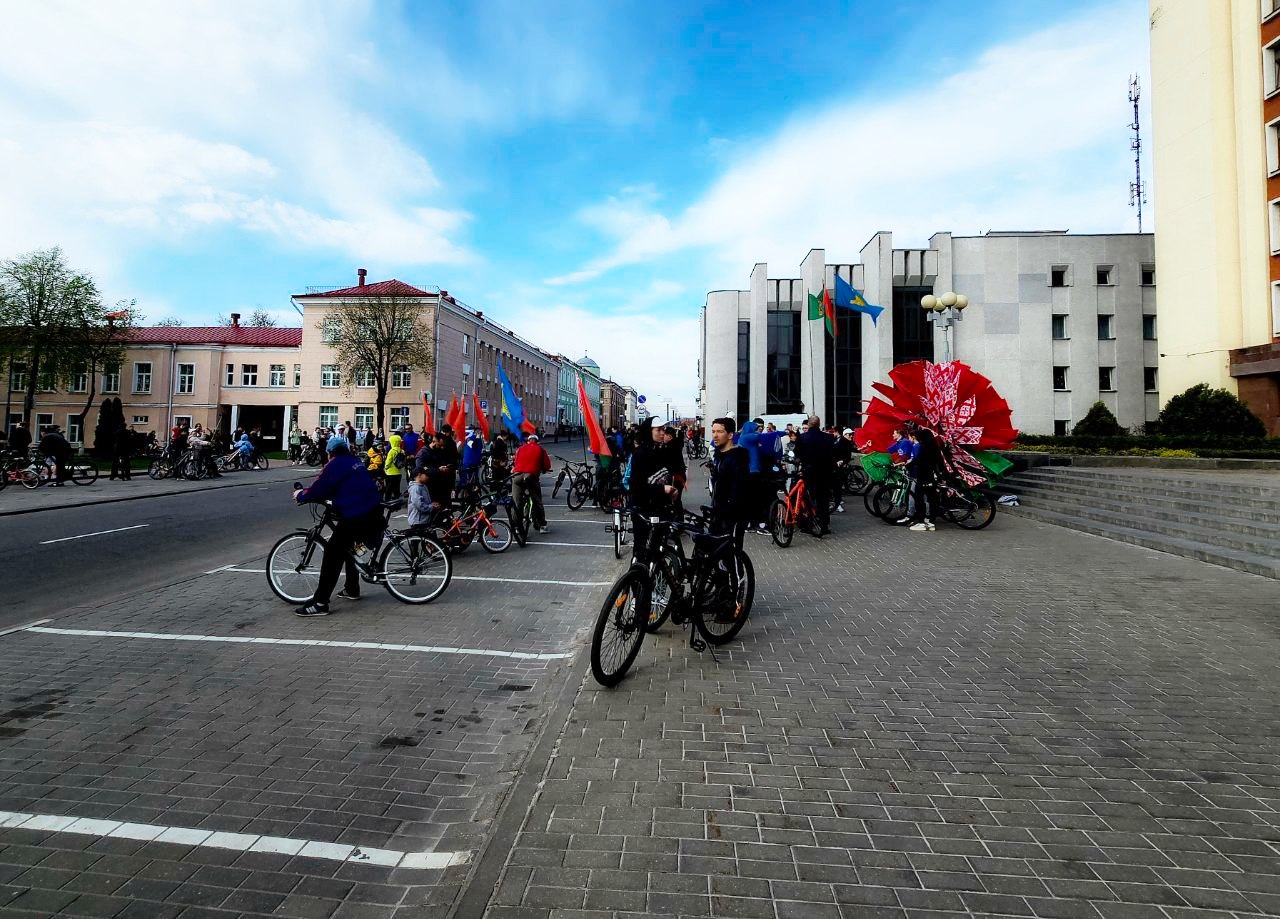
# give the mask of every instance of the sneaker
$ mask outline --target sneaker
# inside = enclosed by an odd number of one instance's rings
[[[920,522],[912,525],[908,528],[912,531],[929,531],[935,528],[934,526],[925,522]]]
[[[357,601],[361,599],[361,595],[357,592],[349,592],[347,588],[344,588],[338,592],[337,596],[343,599],[353,601]]]
[[[295,610],[296,615],[302,617],[317,617],[330,615],[330,611],[327,604],[322,604],[310,603]]]
[[[936,530],[936,526],[934,522],[930,521],[926,521],[926,526],[929,531],[933,531]]]
[[[541,534],[545,535],[551,533],[551,528],[548,526],[544,526],[538,529],[538,531]]]
[[[900,518],[892,522],[898,525],[904,525],[912,522],[912,517],[906,517]]]
[[[832,530],[828,527],[822,527],[818,532],[819,537],[833,534],[832,533]]]
[[[844,513],[845,511],[843,504],[839,504],[836,509],[837,514],[838,513]]]

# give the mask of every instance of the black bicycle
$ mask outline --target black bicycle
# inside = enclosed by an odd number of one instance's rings
[[[686,514],[682,521],[666,521],[656,517],[649,518],[650,530],[645,546],[647,563],[634,562],[613,584],[601,608],[592,634],[591,665],[594,678],[607,688],[619,684],[634,661],[650,627],[655,591],[660,581],[667,593],[658,594],[666,617],[676,624],[693,624],[689,645],[696,653],[706,650],[707,645],[719,646],[733,639],[745,624],[753,601],[755,586],[754,568],[745,552],[737,548],[732,535],[714,535],[707,532],[708,521],[706,516]],[[674,533],[689,533],[694,550],[679,571],[671,569],[670,554],[659,551]]]
[[[437,599],[448,587],[452,577],[452,558],[447,548],[430,535],[412,529],[407,531],[386,529],[381,552],[352,552],[349,557],[364,582],[382,584],[393,597],[407,604],[425,604]],[[315,523],[308,529],[300,529],[281,538],[270,551],[266,566],[267,578],[272,591],[283,600],[292,604],[305,603],[313,599],[318,582],[322,553],[328,550],[328,537],[339,519],[330,502],[311,505]],[[404,504],[403,498],[381,504],[386,517]],[[303,486],[294,483],[295,489]]]

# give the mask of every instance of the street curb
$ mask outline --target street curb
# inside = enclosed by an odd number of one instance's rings
[[[579,657],[569,668],[568,676],[560,687],[541,734],[519,770],[519,778],[502,804],[494,827],[476,863],[476,867],[460,896],[446,915],[446,919],[482,919],[498,889],[499,882],[515,842],[525,823],[534,800],[544,784],[549,764],[566,729],[590,666],[590,644],[582,648]]]
[[[205,491],[246,486],[256,484],[273,484],[287,479],[260,481],[227,482],[204,485],[195,485],[185,488],[134,495],[96,499],[65,505],[27,508],[0,511],[0,517],[65,510],[72,510],[85,507],[142,500],[154,498],[188,494]]]

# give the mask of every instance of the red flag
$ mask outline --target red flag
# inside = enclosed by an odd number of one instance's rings
[[[478,392],[473,392],[473,406],[479,428],[485,441],[490,440],[490,428],[488,419],[481,407]]]
[[[448,426],[451,431],[456,431],[455,425],[457,413],[457,408],[458,402],[456,392],[453,392],[444,418],[444,424]]]
[[[581,377],[578,377],[578,392],[581,410],[588,432],[590,440],[589,448],[591,452],[597,455],[610,456],[612,455],[599,422],[591,405]]]
[[[466,404],[465,399],[457,399],[456,394],[455,397],[454,419],[450,422],[452,427],[455,440],[461,443],[465,438],[466,416]]]
[[[435,431],[434,418],[434,413],[429,401],[427,393],[423,391],[422,396],[422,403],[424,411],[423,432],[427,435],[434,435]]]

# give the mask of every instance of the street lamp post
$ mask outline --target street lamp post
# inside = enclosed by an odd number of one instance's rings
[[[939,296],[925,295],[921,300],[921,306],[930,313],[928,319],[943,331],[944,363],[953,360],[953,346],[952,337],[955,324],[962,320],[962,313],[969,303],[968,298],[964,295],[949,291]]]

